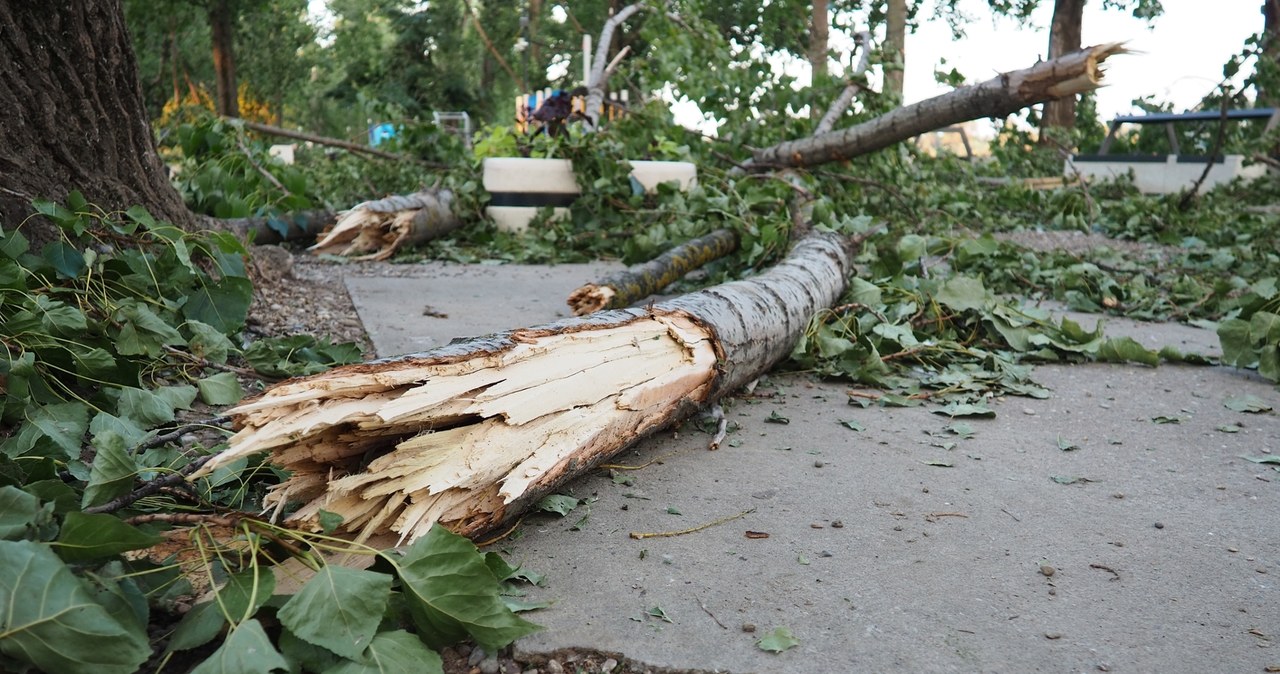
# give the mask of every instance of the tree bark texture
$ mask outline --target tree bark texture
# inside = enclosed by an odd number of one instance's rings
[[[884,94],[895,96],[898,102],[903,101],[903,89],[905,66],[905,42],[907,15],[906,0],[888,0],[885,49],[887,60],[884,73]]]
[[[1264,27],[1262,57],[1270,60],[1274,63],[1280,63],[1280,0],[1263,0],[1262,12],[1264,16]],[[1261,104],[1271,107],[1280,106],[1280,91],[1263,88],[1258,93],[1258,100]]]
[[[195,221],[172,186],[160,161],[142,98],[135,56],[126,30],[119,0],[62,0],[58,2],[0,2],[0,121],[0,227],[17,228],[32,212],[31,199],[64,200],[69,190],[78,190],[91,202],[109,211],[142,204],[156,217],[187,228]]]
[[[345,367],[280,384],[232,411],[239,430],[225,451],[204,466],[202,475],[240,457],[265,451],[292,475],[265,498],[277,510],[294,501],[303,504],[289,519],[304,526],[318,526],[319,509],[344,515],[343,530],[362,538],[390,532],[409,542],[437,523],[474,538],[501,526],[569,479],[759,376],[788,354],[817,312],[831,305],[843,291],[852,269],[853,240],[822,232],[801,240],[783,262],[754,278],[732,282],[642,308],[598,312],[589,316],[457,342],[431,351]]]
[[[438,189],[360,203],[342,214],[331,230],[324,234],[309,250],[317,254],[335,254],[363,259],[380,260],[387,259],[402,247],[414,245],[440,237],[460,227],[462,222],[453,211],[453,194],[450,190]]]
[[[812,7],[812,14],[808,50],[808,58],[811,66],[812,76],[812,83],[816,85],[819,81],[828,75],[828,68],[829,8],[829,0],[814,0]]]
[[[824,134],[833,130],[837,122],[847,111],[852,104],[856,96],[864,87],[865,73],[869,66],[871,49],[871,34],[867,31],[860,31],[855,36],[855,43],[861,51],[859,63],[846,78],[846,85],[837,98],[833,100],[824,114],[815,127],[814,135]]]
[[[1086,0],[1055,0],[1053,17],[1051,22],[1048,58],[1051,60],[1079,50],[1081,46],[1083,11]],[[1041,127],[1042,142],[1048,141],[1043,132],[1050,128],[1067,129],[1074,129],[1076,101],[1075,95],[1071,95],[1045,102]]]
[[[215,74],[215,109],[218,115],[235,118],[239,118],[238,99],[238,90],[234,52],[234,28],[235,16],[230,5],[230,0],[208,0],[208,15],[212,46],[212,58]]]
[[[584,106],[586,115],[592,128],[598,128],[600,118],[603,114],[603,105],[606,91],[605,87],[608,77],[607,67],[610,61],[609,55],[614,33],[619,25],[642,9],[641,4],[631,4],[611,16],[605,23],[601,32],[587,85],[588,91]]]
[[[931,130],[983,117],[1004,117],[1030,105],[1074,95],[1098,87],[1102,79],[1101,64],[1107,57],[1125,52],[1119,42],[1092,47],[1021,70],[1003,74],[986,82],[966,87],[904,107],[858,125],[800,140],[784,142],[755,152],[751,164],[756,171],[776,167],[804,167],[864,155]]]
[[[658,257],[601,280],[574,290],[567,300],[575,316],[580,316],[603,309],[629,306],[659,292],[689,272],[735,251],[739,243],[738,235],[731,230],[721,229],[671,248]]]

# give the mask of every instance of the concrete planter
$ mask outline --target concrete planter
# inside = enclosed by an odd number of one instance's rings
[[[542,207],[552,207],[559,218],[568,214],[568,208],[580,193],[569,159],[488,158],[483,161],[483,186],[490,194],[491,200],[486,212],[502,231],[522,232]],[[675,181],[681,190],[687,190],[696,184],[696,166],[689,162],[645,161],[631,161],[632,170],[630,175],[649,193],[654,193],[660,183]]]

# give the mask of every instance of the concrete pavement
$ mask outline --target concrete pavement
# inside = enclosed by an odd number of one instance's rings
[[[1050,399],[1009,398],[993,401],[994,419],[950,419],[934,413],[937,407],[864,408],[847,404],[846,386],[789,374],[768,377],[751,396],[728,400],[724,411],[738,427],[719,451],[707,452],[708,437],[693,422],[650,439],[613,462],[647,468],[595,472],[564,490],[586,501],[567,516],[530,514],[515,535],[493,546],[548,580],[529,597],[555,603],[528,616],[548,629],[516,643],[526,655],[579,647],[616,653],[658,668],[717,672],[974,671],[1258,672],[1280,663],[1280,472],[1246,459],[1280,455],[1280,421],[1274,413],[1246,414],[1223,407],[1228,396],[1250,394],[1280,408],[1275,387],[1246,372],[1222,367],[1080,365],[1036,367],[1035,379],[1054,390]],[[347,286],[380,356],[422,350],[452,339],[560,319],[568,290],[599,275],[596,268],[432,265],[412,269],[408,278],[348,278]],[[1216,336],[1198,328],[1107,319],[1108,334],[1128,334],[1144,344],[1216,354]],[[780,654],[764,653],[755,643],[778,627],[787,627],[800,644]],[[745,512],[738,518],[680,536],[633,539],[629,533],[687,530]],[[971,436],[946,429],[958,421],[968,425]]]

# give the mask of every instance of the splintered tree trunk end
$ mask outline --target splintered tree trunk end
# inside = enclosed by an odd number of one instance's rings
[[[603,309],[629,306],[659,292],[691,271],[732,253],[738,246],[738,235],[731,230],[720,229],[674,247],[654,259],[603,279],[597,283],[585,285],[573,291],[567,301],[574,314],[579,316]]]
[[[408,195],[391,197],[362,203],[343,213],[333,227],[308,249],[317,254],[336,254],[362,260],[385,260],[401,248],[419,244],[441,237],[459,228],[463,222],[452,212],[453,194],[448,190],[429,190]]]
[[[566,481],[762,374],[789,353],[814,313],[832,304],[842,291],[851,268],[851,243],[831,234],[817,234],[803,240],[783,263],[752,279],[725,284],[641,309],[617,310],[455,343],[424,353],[349,366],[282,383],[232,411],[239,429],[228,449],[205,465],[200,475],[241,457],[265,451],[292,476],[269,492],[265,503],[280,513],[289,502],[303,504],[288,520],[317,530],[320,509],[344,516],[341,529],[362,539],[390,532],[406,543],[424,534],[437,522],[461,534],[478,537],[501,526]]]

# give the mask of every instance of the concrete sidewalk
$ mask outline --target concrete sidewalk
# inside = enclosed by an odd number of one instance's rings
[[[516,643],[524,654],[581,648],[611,652],[661,668],[728,672],[997,671],[1259,672],[1280,662],[1280,472],[1243,458],[1280,454],[1280,421],[1274,413],[1244,414],[1222,406],[1228,396],[1250,394],[1280,408],[1275,387],[1246,372],[1213,367],[1081,365],[1037,367],[1034,377],[1055,392],[1049,400],[1014,398],[993,401],[993,419],[950,419],[934,413],[937,407],[867,408],[847,405],[846,386],[793,375],[771,376],[750,397],[729,400],[724,411],[738,426],[720,451],[707,452],[708,437],[692,423],[650,439],[613,463],[648,466],[639,470],[598,471],[564,490],[587,501],[565,518],[535,513],[497,549],[548,578],[530,597],[555,604],[528,616],[548,629]],[[559,319],[568,290],[599,275],[597,270],[571,265],[545,268],[423,265],[423,278],[349,278],[348,288],[380,356],[415,351],[466,336]],[[1218,352],[1214,334],[1185,326],[1108,320],[1108,334],[1128,334],[1148,346],[1171,344],[1187,351]],[[755,642],[779,627],[787,627],[801,643],[780,655],[761,651]],[[629,533],[680,531],[748,511],[744,516],[684,535],[634,540]],[[946,429],[957,421],[970,426],[967,439]],[[449,317],[423,315],[426,304]],[[790,423],[767,422],[773,412]]]

